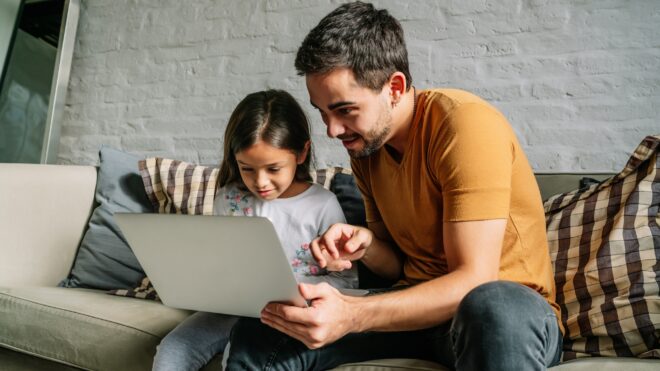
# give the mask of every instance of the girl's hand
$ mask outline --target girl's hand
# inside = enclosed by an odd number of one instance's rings
[[[330,271],[341,271],[352,267],[352,261],[361,259],[366,253],[373,240],[373,234],[369,229],[341,223],[338,223],[333,225],[322,235],[312,241],[310,248],[312,255],[321,268],[325,268]]]

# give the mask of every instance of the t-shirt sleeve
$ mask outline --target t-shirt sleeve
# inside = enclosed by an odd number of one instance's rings
[[[326,203],[324,207],[320,216],[319,225],[319,230],[318,235],[322,234],[331,226],[336,223],[345,223],[346,220],[340,205],[335,195],[331,194]]]
[[[361,160],[351,159],[351,165],[355,180],[362,197],[365,209],[366,222],[369,223],[380,222],[382,218],[372,195],[369,185],[369,181],[366,177],[367,172],[362,170],[362,166],[369,166],[366,160]]]
[[[484,104],[466,103],[455,108],[446,118],[429,148],[430,165],[434,167],[431,171],[435,174],[442,190],[443,206],[443,221],[466,221],[508,218],[510,206],[511,179],[514,156],[513,132],[507,121],[497,110]]]

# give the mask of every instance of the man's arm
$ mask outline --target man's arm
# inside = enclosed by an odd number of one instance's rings
[[[349,333],[369,331],[397,331],[421,329],[438,325],[452,318],[460,302],[469,291],[479,285],[497,279],[499,270],[499,264],[506,223],[504,219],[461,222],[447,222],[443,224],[444,246],[449,268],[448,274],[404,290],[362,298],[343,296],[328,285],[300,285],[302,295],[311,302],[310,308],[301,308],[273,303],[266,306],[262,312],[262,322],[301,341],[311,348],[317,348],[333,342]]]
[[[375,236],[374,241],[370,247],[365,253],[361,260],[372,272],[388,280],[398,280],[401,276],[403,263],[401,254],[398,248],[394,244],[390,235],[382,220],[381,222],[368,223],[368,228]]]

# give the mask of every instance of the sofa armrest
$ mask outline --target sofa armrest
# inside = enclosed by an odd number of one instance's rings
[[[96,181],[96,169],[92,166],[41,165],[27,164],[0,164],[0,286],[35,285],[54,286],[68,274],[93,206]]]

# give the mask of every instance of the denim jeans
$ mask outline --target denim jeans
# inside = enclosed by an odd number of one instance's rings
[[[562,337],[555,314],[544,298],[532,289],[514,282],[498,281],[484,284],[469,292],[460,304],[452,321],[436,327],[415,331],[393,332],[370,332],[349,334],[338,341],[316,350],[310,350],[302,343],[280,332],[260,323],[259,319],[242,318],[234,325],[231,335],[232,344],[227,363],[227,370],[324,370],[346,363],[386,358],[416,358],[434,361],[451,369],[462,370],[543,370],[558,363],[561,357]]]
[[[239,317],[213,313],[197,312],[188,317],[173,330],[165,336],[158,346],[153,366],[153,371],[175,371],[198,370],[208,363],[216,354],[222,353],[228,342],[231,329]]]

